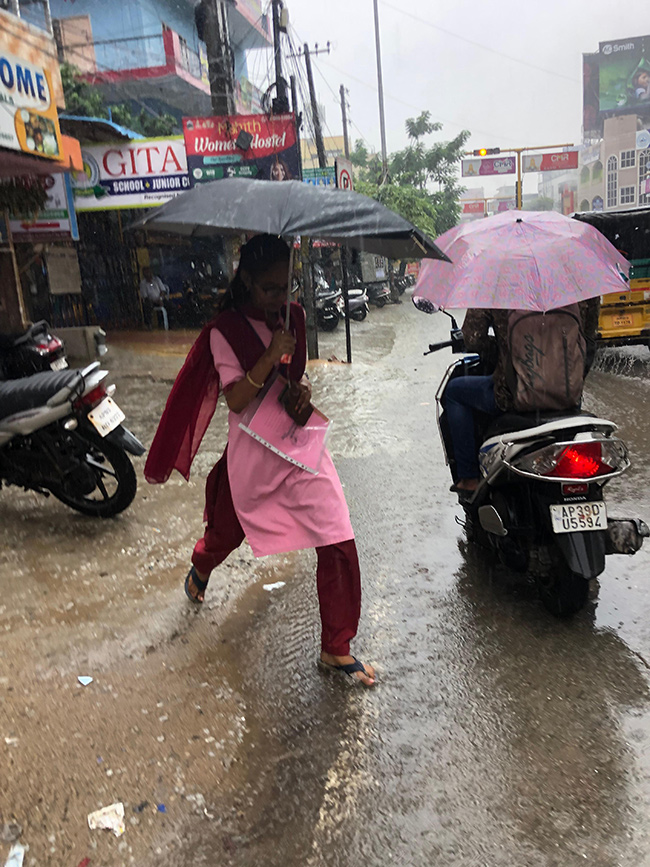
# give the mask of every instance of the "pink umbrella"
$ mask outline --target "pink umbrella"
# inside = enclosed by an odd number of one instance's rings
[[[418,298],[442,307],[471,308],[527,309],[545,311],[590,298],[624,290],[630,264],[599,231],[589,224],[577,221],[554,212],[534,212],[512,210],[488,218],[456,226],[436,239],[436,244],[453,261],[425,260],[412,297],[417,306]]]

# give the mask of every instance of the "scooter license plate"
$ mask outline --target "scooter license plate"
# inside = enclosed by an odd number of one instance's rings
[[[125,420],[125,415],[122,411],[112,399],[107,397],[96,407],[88,413],[88,418],[100,435],[104,437],[117,427],[121,422]]]
[[[607,515],[605,502],[584,502],[578,503],[555,505],[549,505],[553,531],[558,534],[563,533],[603,530],[607,530]]]
[[[66,358],[62,358],[54,360],[50,364],[51,370],[57,371],[62,370],[68,368],[68,362]]]

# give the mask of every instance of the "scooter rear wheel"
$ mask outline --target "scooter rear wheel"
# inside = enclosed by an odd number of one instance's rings
[[[387,303],[385,298],[383,297],[379,297],[374,300],[374,304],[375,304],[377,308],[383,308],[383,306]]]
[[[350,319],[357,321],[363,321],[367,315],[367,311],[365,307],[350,313]]]
[[[137,489],[137,480],[134,468],[127,454],[119,447],[107,441],[93,432],[85,430],[74,431],[70,438],[78,460],[82,461],[78,477],[71,476],[67,484],[61,487],[50,486],[51,493],[66,505],[86,515],[101,518],[113,517],[123,511],[133,502]]]
[[[557,564],[549,575],[537,578],[537,584],[540,598],[544,606],[550,613],[559,618],[568,618],[573,616],[585,606],[588,600],[589,592],[589,582],[586,578],[571,571],[566,564]]]

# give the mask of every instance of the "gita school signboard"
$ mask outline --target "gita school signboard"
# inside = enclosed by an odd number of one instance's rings
[[[192,186],[202,183],[229,177],[243,177],[270,180],[287,180],[299,178],[299,164],[295,125],[293,113],[268,117],[264,115],[245,115],[184,118],[183,125],[190,182]]]
[[[84,170],[73,179],[76,211],[85,211],[152,207],[161,205],[181,192],[190,188],[183,137],[142,139],[123,144],[103,144],[84,147],[82,151]]]

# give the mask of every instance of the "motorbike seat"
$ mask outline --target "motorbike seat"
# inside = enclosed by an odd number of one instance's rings
[[[0,419],[6,418],[14,414],[46,404],[47,400],[63,388],[80,379],[80,372],[75,370],[65,370],[60,372],[50,371],[38,373],[31,376],[13,380],[0,381]]]
[[[498,416],[491,421],[483,437],[487,439],[501,435],[505,433],[526,430],[548,423],[557,421],[568,417],[583,416],[587,418],[595,418],[593,414],[576,409],[575,411],[542,412],[520,413],[509,412]]]

